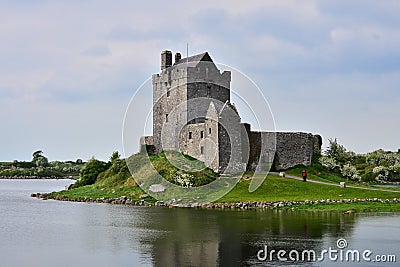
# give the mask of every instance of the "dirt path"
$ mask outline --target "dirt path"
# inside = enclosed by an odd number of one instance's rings
[[[346,185],[346,188],[362,189],[364,190],[377,191],[390,192],[399,193],[400,195],[400,191],[398,190],[380,189],[376,188],[372,188],[360,187],[356,186]],[[331,183],[327,182],[313,180],[311,179],[307,179],[307,183],[308,182],[327,185],[331,186],[335,186],[340,187],[340,184]],[[304,180],[302,178],[297,176],[287,174],[286,173],[285,178],[295,179],[300,181]],[[270,173],[279,175],[279,173],[277,172],[270,172]]]

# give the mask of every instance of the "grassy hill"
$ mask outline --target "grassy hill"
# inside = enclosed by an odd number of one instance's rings
[[[297,201],[329,199],[333,200],[362,198],[374,198],[387,199],[400,198],[400,192],[375,191],[351,188],[341,188],[337,186],[326,185],[300,181],[281,177],[270,173],[261,186],[253,193],[248,192],[250,181],[241,179],[236,186],[217,202],[244,202],[251,201],[264,202]],[[94,184],[80,187],[71,190],[52,193],[50,197],[62,196],[72,200],[79,198],[117,198],[124,196],[132,200],[139,200],[145,192],[137,185],[137,181],[143,181],[155,179],[146,154],[138,153],[126,160],[122,159],[115,160],[107,170],[99,174]],[[172,183],[179,184],[179,178],[183,175],[189,179],[191,185],[196,186],[209,183],[217,178],[217,174],[205,167],[203,163],[194,159],[175,152],[167,152],[150,156],[151,163],[157,171]],[[400,203],[373,203],[324,204],[312,205],[295,205],[290,208],[297,209],[324,210],[342,211],[352,209],[359,211],[400,211]],[[345,180],[336,174],[321,170],[319,166],[306,167],[310,178],[331,183],[336,185]],[[304,166],[290,169],[288,173],[299,175]],[[156,200],[150,197],[145,197],[146,201],[154,203]],[[193,167],[197,171],[188,171]],[[129,169],[131,170],[135,179],[131,176]],[[367,185],[361,185],[367,188],[372,188]]]
[[[210,169],[205,167],[204,163],[193,158],[176,152],[164,152],[159,154],[148,157],[146,153],[138,153],[125,160],[123,159],[116,159],[107,170],[99,174],[95,183],[91,185],[81,186],[71,190],[67,190],[51,194],[50,196],[64,196],[71,199],[75,199],[84,197],[91,198],[116,198],[125,196],[133,200],[138,200],[145,192],[137,185],[137,181],[145,181],[150,182],[158,179],[154,175],[154,169],[168,181],[179,185],[180,177],[185,176],[192,186],[199,186],[210,183],[216,179],[217,175]],[[147,200],[154,202],[155,200],[148,197]],[[132,177],[131,172],[133,173],[135,179]]]

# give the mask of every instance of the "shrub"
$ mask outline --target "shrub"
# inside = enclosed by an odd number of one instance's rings
[[[31,168],[36,167],[36,164],[31,162],[27,162],[23,161],[25,162],[14,161],[12,165],[13,166],[19,168],[17,167],[22,168]]]
[[[366,182],[370,181],[374,181],[376,177],[376,176],[373,172],[373,168],[366,168],[364,172],[361,176],[361,180]]]
[[[389,169],[387,167],[383,166],[378,166],[373,168],[373,173],[378,176],[376,178],[377,180],[386,181],[388,179],[389,173]]]
[[[355,165],[358,170],[363,170],[369,167],[370,165],[366,163],[356,163]]]
[[[87,185],[94,184],[99,174],[104,171],[108,169],[108,164],[93,158],[88,162],[87,162],[81,170],[80,173],[80,180],[74,184],[74,187],[78,187]]]
[[[177,184],[185,188],[192,187],[193,185],[194,184],[190,181],[196,178],[192,175],[188,173],[184,173],[184,172],[179,171],[175,173],[174,179],[176,183]]]
[[[369,164],[377,166],[385,166],[387,167],[393,165],[397,162],[400,162],[400,155],[397,153],[386,151],[380,149],[373,152],[367,154],[367,158],[366,160]]]
[[[335,169],[336,168],[340,167],[336,160],[330,157],[325,156],[321,156],[323,157],[320,157],[319,162],[322,166],[331,170]]]
[[[356,155],[354,158],[354,163],[357,164],[364,164],[368,165],[366,159],[367,157],[364,155]]]
[[[341,174],[346,178],[350,180],[355,180],[360,181],[361,179],[361,177],[358,172],[355,166],[352,165],[348,163],[344,165],[341,170]]]

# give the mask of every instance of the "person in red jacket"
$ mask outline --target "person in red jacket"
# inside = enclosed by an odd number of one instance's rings
[[[303,183],[304,182],[306,182],[307,174],[306,170],[304,169],[302,172]]]

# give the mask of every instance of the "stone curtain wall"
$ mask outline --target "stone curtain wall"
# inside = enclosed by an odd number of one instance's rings
[[[278,132],[277,134],[276,157],[275,161],[277,170],[286,169],[301,164],[306,166],[310,165],[312,160],[314,148],[314,138],[312,134],[308,133],[286,133]]]
[[[257,164],[261,155],[261,163],[273,163],[273,170],[282,170],[302,164],[306,166],[310,165],[314,154],[320,151],[320,146],[316,145],[316,137],[310,133],[290,132],[279,132],[275,133],[269,132],[249,132],[250,150],[249,163],[247,167],[248,170],[253,170]],[[274,148],[273,139],[276,134],[276,148],[275,155],[273,152]],[[261,142],[266,142],[264,151],[261,151]]]

